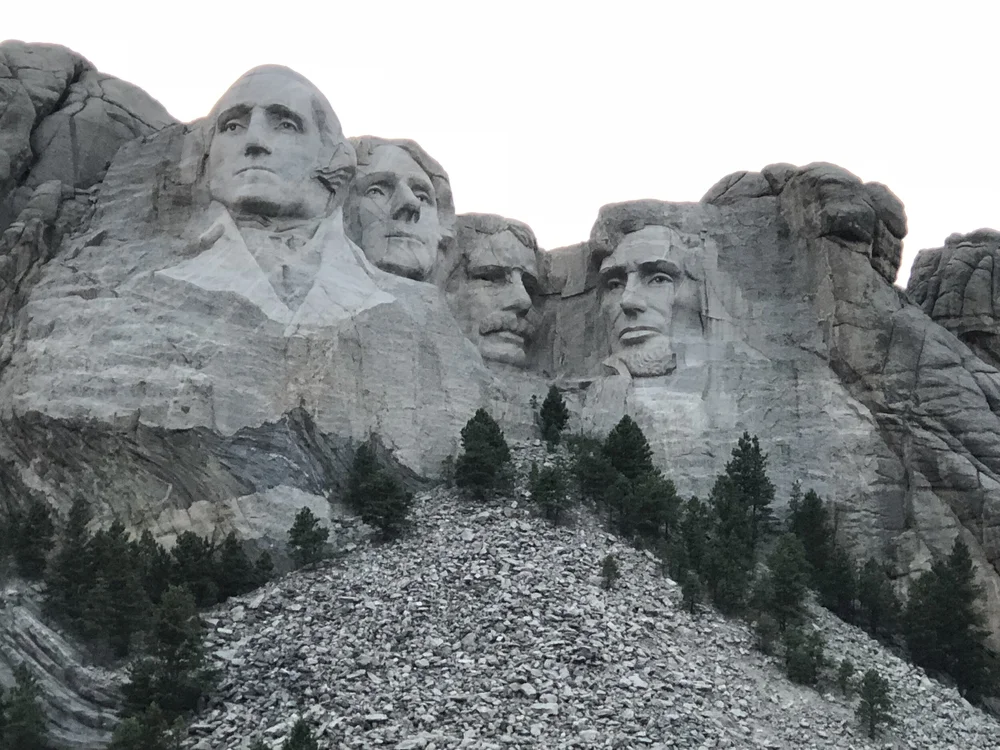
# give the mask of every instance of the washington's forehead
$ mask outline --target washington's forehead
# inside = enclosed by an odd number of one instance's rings
[[[534,251],[520,242],[512,232],[506,230],[495,234],[485,236],[476,243],[469,253],[469,264],[475,266],[498,266],[506,268],[515,268],[537,276],[537,259]]]
[[[309,109],[312,101],[316,100],[332,112],[329,102],[317,87],[299,74],[289,69],[278,66],[267,66],[251,70],[239,78],[223,95],[212,110],[216,113],[233,106],[244,105],[252,106],[257,105],[281,104],[296,109]]]
[[[398,146],[387,144],[374,148],[369,164],[359,165],[359,171],[364,173],[389,172],[403,176],[418,176],[429,182],[431,180],[416,161],[406,150]]]

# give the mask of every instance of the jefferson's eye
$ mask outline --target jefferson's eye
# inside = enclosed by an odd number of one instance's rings
[[[417,191],[416,196],[420,202],[429,205],[433,205],[433,201],[430,195],[423,191]]]
[[[365,192],[365,196],[370,197],[384,197],[386,193],[385,189],[381,186],[376,184],[368,187]]]

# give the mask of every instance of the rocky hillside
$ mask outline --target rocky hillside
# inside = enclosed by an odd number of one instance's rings
[[[851,626],[815,607],[812,622],[825,636],[830,659],[850,658],[860,671],[877,667],[892,683],[898,724],[874,743],[863,736],[854,718],[854,701],[843,698],[828,677],[816,691],[789,683],[777,660],[755,651],[749,627],[706,611],[693,618],[679,608],[680,588],[662,575],[652,556],[629,548],[584,515],[568,528],[554,528],[533,515],[525,498],[484,505],[461,501],[450,490],[438,489],[417,497],[412,534],[391,546],[363,545],[316,570],[294,574],[208,614],[208,648],[222,675],[218,702],[193,726],[187,749],[244,748],[258,735],[278,748],[298,715],[313,723],[322,747],[475,748],[527,747],[784,748],[997,748],[1000,723],[973,708],[952,689],[930,679]],[[623,578],[611,592],[601,588],[600,560],[611,551],[619,558]]]

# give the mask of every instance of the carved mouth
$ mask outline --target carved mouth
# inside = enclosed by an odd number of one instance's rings
[[[261,171],[270,173],[274,174],[274,171],[268,168],[261,166],[255,165],[242,168],[237,170],[236,174],[239,174],[250,171]]]
[[[395,231],[386,234],[386,239],[395,238],[400,238],[416,240],[420,241],[422,238],[415,234],[399,231]]]
[[[525,338],[522,334],[508,330],[498,330],[485,335],[522,347],[525,342]]]
[[[660,331],[656,328],[648,326],[630,326],[623,329],[619,334],[619,339],[623,344],[632,345],[643,342],[660,334]]]

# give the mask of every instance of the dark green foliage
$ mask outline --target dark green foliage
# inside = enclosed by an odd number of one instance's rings
[[[634,537],[641,541],[656,544],[668,538],[677,520],[680,502],[673,482],[663,477],[657,470],[653,469],[633,480],[628,480],[621,486],[620,505],[618,511],[618,529],[625,537]]]
[[[250,744],[249,750],[270,750],[270,747],[266,744],[265,744],[264,740],[258,737]]]
[[[224,540],[219,551],[219,561],[215,567],[216,577],[215,581],[220,601],[249,592],[258,585],[254,567],[250,561],[234,532],[230,532]]]
[[[621,575],[616,556],[612,553],[608,553],[602,560],[601,566],[602,586],[605,590],[611,590],[619,579]]]
[[[754,566],[754,555],[749,540],[749,508],[744,505],[730,478],[724,475],[719,477],[713,487],[709,500],[712,519],[712,524],[705,550],[703,573],[712,601],[720,611],[726,614],[740,614],[745,605]]]
[[[857,613],[859,625],[876,638],[890,635],[898,629],[901,617],[901,605],[884,566],[872,557],[865,564],[858,573],[857,589],[858,609]]]
[[[710,507],[703,501],[693,495],[684,505],[677,531],[675,543],[674,562],[678,570],[688,568],[699,575],[704,573],[708,552],[709,539],[713,521]]]
[[[62,531],[60,545],[48,568],[46,576],[47,590],[46,609],[49,614],[76,632],[81,632],[83,625],[83,614],[88,592],[93,582],[93,563],[90,544],[91,537],[87,529],[91,516],[89,504],[78,496],[73,502],[65,525]]]
[[[858,719],[867,732],[869,737],[874,739],[880,725],[891,725],[894,721],[892,714],[892,703],[889,683],[876,669],[870,669],[864,675],[859,690],[860,699],[856,711]]]
[[[679,584],[680,584],[682,596],[682,606],[689,614],[694,615],[703,598],[703,589],[702,584],[698,576],[688,568],[681,572]]]
[[[48,746],[46,739],[45,718],[40,705],[40,689],[35,678],[22,663],[14,669],[15,686],[2,702],[5,706],[0,723],[0,750],[45,750]]]
[[[379,529],[383,539],[387,540],[399,536],[405,528],[412,503],[412,497],[394,477],[381,467],[373,451],[367,445],[361,445],[357,450],[350,475],[347,498],[348,502],[361,517],[364,522]]]
[[[569,418],[569,411],[556,385],[551,385],[541,407],[539,418],[542,437],[550,448],[559,444],[562,432]]]
[[[811,629],[807,634],[798,628],[790,628],[785,631],[785,658],[786,674],[790,680],[799,684],[810,685],[815,685],[826,662],[824,655],[825,642],[819,630]]]
[[[499,426],[485,409],[479,409],[463,428],[461,434],[463,451],[457,459],[455,469],[455,482],[458,487],[469,491],[476,497],[481,498],[497,487],[505,469],[511,458],[510,451]]]
[[[319,524],[319,520],[308,507],[302,507],[296,515],[294,522],[288,533],[289,554],[298,567],[314,563],[323,559],[325,547],[329,534],[329,530]]]
[[[784,632],[787,626],[802,619],[804,600],[807,593],[808,577],[805,551],[799,538],[793,534],[785,534],[779,539],[768,557],[768,589],[762,606],[775,618],[780,630]]]
[[[205,669],[202,648],[202,628],[192,594],[185,587],[171,586],[164,594],[154,613],[148,655],[133,664],[130,670],[130,682],[124,686],[125,716],[138,716],[154,703],[162,708],[166,720],[170,721],[196,709],[200,700],[208,691],[212,683],[212,674]]]
[[[773,527],[773,514],[771,506],[774,496],[774,487],[766,472],[768,456],[761,451],[757,436],[751,437],[748,432],[744,432],[732,452],[732,458],[726,465],[725,473],[730,485],[729,491],[734,493],[734,501],[744,507],[747,521],[746,538],[751,552],[755,551],[758,541]]]
[[[600,506],[607,506],[610,500],[613,486],[618,474],[605,452],[601,441],[593,437],[579,435],[568,441],[572,457],[572,471],[578,483],[581,499],[592,502]]]
[[[538,506],[545,518],[555,524],[560,523],[569,505],[568,501],[566,483],[563,470],[557,466],[544,466],[540,469],[533,462],[529,478],[529,489],[532,499]]]
[[[136,560],[145,591],[153,606],[159,603],[164,593],[174,579],[174,564],[170,554],[163,546],[156,542],[151,532],[147,529],[143,531],[138,540],[134,542],[133,553]]]
[[[840,663],[837,674],[837,684],[842,693],[845,697],[849,697],[852,689],[852,680],[855,670],[853,663],[849,659],[845,658]]]
[[[254,579],[255,587],[259,587],[263,585],[273,578],[274,572],[274,565],[272,557],[269,551],[265,550],[260,553],[254,565]]]
[[[952,676],[963,694],[978,697],[993,687],[993,677],[987,661],[985,618],[978,604],[983,591],[975,582],[973,565],[967,546],[958,538],[948,559],[935,561],[931,570],[921,575],[912,585],[904,619],[907,644],[914,662],[928,670],[944,672]]]
[[[631,417],[625,415],[609,433],[604,443],[604,452],[614,469],[629,480],[635,481],[656,470],[652,461],[652,451],[644,434]]]
[[[308,724],[304,719],[299,718],[293,726],[289,735],[282,747],[283,750],[319,750],[319,746],[317,740],[313,737],[312,732]]]
[[[136,555],[136,547],[130,543],[123,524],[116,520],[108,529],[98,531],[90,541],[91,562],[94,579],[93,587],[88,594],[84,612],[84,632],[102,651],[105,647],[111,657],[122,658],[129,653],[135,636],[148,622],[151,606],[145,591]]]
[[[43,577],[46,567],[47,557],[54,545],[55,529],[49,509],[45,503],[35,498],[30,498],[25,507],[12,512],[10,542],[11,552],[19,573],[26,578],[38,580]]]
[[[769,655],[774,654],[776,644],[780,634],[778,623],[773,616],[766,612],[761,612],[753,624],[753,628],[755,639],[755,647],[762,653]]]
[[[172,742],[169,734],[170,726],[158,705],[153,704],[140,714],[124,719],[116,728],[112,736],[111,743],[107,746],[107,750],[169,750],[176,745]]]
[[[856,619],[855,604],[857,593],[857,580],[855,568],[846,551],[838,545],[834,545],[826,568],[814,574],[815,586],[818,592],[820,604],[846,622],[852,622]]]
[[[179,535],[170,553],[173,560],[173,570],[172,583],[186,586],[195,598],[197,606],[201,608],[211,606],[219,601],[220,595],[217,579],[217,565],[215,557],[215,546],[208,540],[190,531],[186,531]]]

